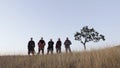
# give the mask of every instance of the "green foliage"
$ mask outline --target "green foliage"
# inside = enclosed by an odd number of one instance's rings
[[[86,50],[85,43],[86,45],[86,43],[91,41],[96,42],[100,41],[102,39],[104,42],[105,40],[104,35],[100,34],[96,31],[95,30],[94,28],[88,28],[88,26],[84,26],[80,31],[81,32],[76,32],[75,36],[74,34],[75,40],[76,40],[80,41],[84,46]]]

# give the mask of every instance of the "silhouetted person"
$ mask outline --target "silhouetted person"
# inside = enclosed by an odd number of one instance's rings
[[[56,51],[57,53],[61,53],[61,47],[62,43],[60,39],[60,37],[56,43]]]
[[[71,51],[70,45],[72,44],[70,40],[67,38],[69,37],[67,37],[64,43],[66,51],[67,54],[68,50],[69,50],[70,53]]]
[[[48,49],[47,53],[48,55],[50,50],[51,54],[53,54],[53,47],[54,43],[51,38],[50,41],[48,42],[48,46],[47,50]]]
[[[45,42],[43,39],[43,36],[40,41],[38,43],[38,53],[39,55],[41,50],[42,50],[42,54],[44,54],[44,47],[46,43]]]
[[[33,38],[31,38],[31,39],[28,43],[28,54],[29,56],[31,52],[34,56],[35,50],[34,51],[35,46],[35,41],[34,43]]]

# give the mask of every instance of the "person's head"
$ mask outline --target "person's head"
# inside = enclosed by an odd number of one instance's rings
[[[58,38],[58,41],[60,41],[60,38]]]
[[[52,39],[49,40],[52,41]]]
[[[41,40],[43,40],[43,37],[41,37]]]
[[[66,40],[69,40],[68,36],[67,38],[66,36]]]
[[[33,40],[32,36],[31,39],[30,37],[31,41]]]

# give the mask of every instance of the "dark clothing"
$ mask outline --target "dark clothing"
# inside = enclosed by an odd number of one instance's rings
[[[70,45],[72,44],[70,40],[65,40],[64,44],[65,46],[66,52],[68,52],[68,49],[70,53],[71,51]]]
[[[56,48],[56,52],[59,53],[61,53],[61,48]]]
[[[54,42],[53,41],[49,41],[48,44],[48,49],[47,53],[48,55],[50,50],[51,54],[53,54],[53,48]]]
[[[40,40],[38,43],[38,53],[39,55],[41,50],[42,50],[42,54],[44,54],[44,50],[45,42],[44,40]]]
[[[53,50],[54,41],[53,43],[53,41],[49,41],[48,44],[48,49],[52,49]]]
[[[57,53],[61,53],[61,48],[62,42],[61,41],[57,41],[56,46],[56,51]]]
[[[29,41],[28,45],[28,49],[34,48],[35,46],[35,42],[33,41]]]
[[[62,42],[61,41],[57,41],[56,46],[56,48],[61,48]]]
[[[65,49],[67,54],[68,50],[69,50],[70,53],[71,51],[70,45],[69,47],[66,47]]]
[[[44,49],[38,49],[38,54],[40,54],[41,50],[43,55],[44,53]]]
[[[39,43],[44,44],[45,44],[45,41],[44,40],[40,40]]]
[[[38,47],[41,49],[44,49],[45,43],[45,41],[44,40],[40,40],[38,43]]]
[[[72,44],[70,40],[65,40],[64,44],[65,46],[65,48],[69,48],[71,44]]]
[[[31,41],[28,42],[28,54],[32,53],[33,54],[34,54],[35,42],[31,40]]]

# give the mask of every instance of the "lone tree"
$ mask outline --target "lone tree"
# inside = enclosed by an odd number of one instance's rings
[[[91,29],[87,27],[89,26],[84,26],[80,31],[81,32],[76,32],[74,36],[75,38],[75,40],[77,40],[81,42],[84,46],[84,50],[86,50],[86,43],[91,41],[96,42],[100,41],[101,38],[104,42],[105,41],[105,37],[101,34],[100,34],[93,29],[95,28],[91,28]]]

